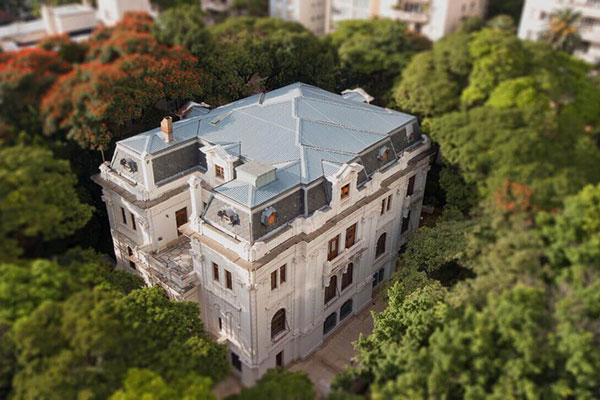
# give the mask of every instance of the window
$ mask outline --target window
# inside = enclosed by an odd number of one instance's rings
[[[335,312],[331,314],[325,319],[323,329],[323,333],[324,335],[331,331],[336,325],[337,323],[337,315]]]
[[[277,270],[276,270],[271,273],[271,290],[275,290],[277,287]]]
[[[131,248],[128,245],[127,247],[128,254],[129,260],[129,265],[132,269],[136,270],[136,266],[135,262],[131,260],[132,255],[133,257],[133,252]]]
[[[387,199],[387,202],[386,211],[389,211],[391,207],[392,197],[392,195],[389,195]]]
[[[283,367],[283,351],[282,351],[278,353],[277,352],[276,359],[276,366],[279,367]]]
[[[373,285],[371,286],[375,287],[384,280],[384,268],[381,268],[379,271],[373,274]]]
[[[340,195],[341,200],[343,200],[349,198],[350,194],[350,184],[347,184],[341,188],[341,197]]]
[[[341,288],[342,291],[352,284],[353,278],[353,263],[349,263],[346,270],[342,275],[342,279]]]
[[[286,325],[286,311],[282,308],[275,313],[272,319],[271,324],[271,337],[272,339],[280,333],[285,331]]]
[[[355,244],[356,236],[356,224],[353,224],[353,225],[346,229],[345,246],[345,248],[349,248],[353,246]]]
[[[181,236],[182,234],[179,230],[178,228],[188,222],[187,212],[186,208],[179,209],[181,210],[176,211],[175,215],[177,231],[178,236]]]
[[[232,352],[231,355],[231,361],[234,368],[241,372],[242,370],[242,366],[241,361],[239,357],[236,353]]]
[[[380,256],[385,253],[386,239],[386,233],[384,232],[385,233],[381,234],[377,241],[376,248],[376,258]]]
[[[380,215],[383,215],[385,212],[386,203],[386,199],[385,198],[382,200],[381,207]]]
[[[218,281],[219,281],[219,267],[216,263],[212,263],[213,269],[213,280]]]
[[[280,284],[282,284],[286,282],[286,265],[284,265],[280,267]]]
[[[404,233],[408,231],[410,223],[410,216],[411,212],[409,211],[407,216],[403,218],[401,230],[401,233]]]
[[[352,299],[349,299],[343,304],[340,310],[340,321],[342,320],[352,313],[353,303]]]
[[[328,261],[332,260],[338,256],[339,239],[339,235],[332,239],[330,240],[328,244]]]
[[[230,272],[226,270],[225,272],[226,276],[226,285],[227,289],[233,290],[232,289],[232,276],[231,272]]]
[[[416,177],[414,174],[409,180],[407,188],[406,196],[411,196],[414,192],[415,179]]]
[[[223,329],[222,318],[219,317],[218,320],[218,328],[220,332]]]
[[[137,230],[136,225],[135,217],[133,213],[130,213],[131,220],[132,224],[132,228],[133,230]]]
[[[216,178],[224,179],[224,170],[221,166],[215,165],[215,174]]]
[[[121,208],[122,222],[123,224],[127,224],[126,213],[124,208],[122,206]]]
[[[337,277],[338,276],[334,275],[330,278],[328,286],[325,289],[324,303],[326,304],[334,298],[336,297],[337,291]]]

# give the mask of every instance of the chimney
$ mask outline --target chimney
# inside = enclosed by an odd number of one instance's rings
[[[172,142],[173,140],[173,125],[172,118],[171,116],[168,116],[164,117],[161,123],[161,131],[163,134],[163,138],[166,143]]]

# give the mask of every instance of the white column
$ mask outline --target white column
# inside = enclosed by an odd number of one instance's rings
[[[196,231],[198,230],[199,217],[203,210],[201,180],[197,175],[193,175],[189,178],[188,183],[190,187],[191,205],[192,212],[190,217],[191,225],[192,229]]]

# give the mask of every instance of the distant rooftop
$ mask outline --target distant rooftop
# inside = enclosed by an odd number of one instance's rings
[[[118,143],[138,154],[156,154],[178,145],[198,139],[205,144],[220,145],[233,155],[240,156],[248,160],[256,160],[276,167],[277,180],[258,189],[245,182],[230,182],[220,187],[219,191],[243,193],[243,203],[251,205],[273,193],[281,191],[300,183],[306,184],[314,181],[343,163],[349,162],[362,152],[388,136],[394,130],[416,120],[414,116],[364,103],[361,96],[343,97],[304,83],[297,83],[266,93],[257,94],[214,109],[204,115],[196,115],[173,124],[173,141],[168,143],[164,141],[159,128],[123,140]]]

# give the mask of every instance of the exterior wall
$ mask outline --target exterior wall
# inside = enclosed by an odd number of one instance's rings
[[[587,48],[576,53],[577,56],[591,63],[600,63],[600,2],[580,0],[526,0],[522,14],[518,34],[521,39],[533,40],[537,40],[539,36],[547,27],[549,17],[552,12],[564,8],[570,8],[581,13],[583,25],[579,28],[583,40],[587,43]]]
[[[323,34],[325,31],[325,24],[327,0],[269,0],[269,12],[270,16],[290,21],[297,21],[316,34]]]
[[[152,13],[152,11],[149,0],[97,0],[98,18],[106,25],[110,26],[116,24],[124,15],[127,11],[138,11]]]
[[[287,248],[266,264],[253,271],[249,271],[197,240],[192,241],[197,256],[194,260],[195,268],[200,277],[201,294],[198,300],[202,308],[202,317],[208,329],[233,352],[240,357],[242,369],[239,373],[244,384],[251,385],[268,369],[275,367],[277,354],[283,351],[283,365],[310,355],[331,334],[353,315],[359,313],[371,300],[373,291],[381,282],[374,288],[373,276],[383,269],[382,280],[388,280],[394,270],[398,252],[406,240],[407,234],[418,227],[429,161],[427,157],[414,166],[400,163],[387,172],[386,177],[407,167],[409,172],[391,184],[386,191],[338,221],[309,242],[301,242]],[[233,275],[233,290],[224,289],[222,271],[219,284],[212,281],[212,262],[219,265],[221,271],[227,268]],[[286,310],[286,330],[271,339],[271,321],[276,312],[282,308]],[[324,305],[325,288],[332,274],[337,276],[338,295]],[[271,291],[271,273],[280,269],[286,265],[286,282]],[[340,254],[331,261],[327,261],[328,242],[338,234]],[[346,228],[357,223],[356,243],[347,250],[344,243]],[[353,280],[349,287],[341,292],[342,272],[353,262]],[[352,208],[354,201],[351,197],[349,204],[332,202],[328,213],[336,214]],[[318,226],[323,225],[319,216],[325,212],[317,211],[312,217],[301,218],[299,224]],[[336,327],[326,334],[323,333],[325,318],[336,312],[338,321]],[[352,314],[339,322],[341,306],[352,298]],[[386,252],[376,258],[377,239],[386,232]],[[358,177],[358,173],[350,171],[339,183],[333,183],[334,195],[341,185]],[[410,212],[410,230],[401,234],[402,220]],[[381,203],[391,195],[392,199],[390,209],[381,214]],[[406,196],[409,179],[416,176],[413,195]],[[412,157],[429,145],[422,145],[406,158]],[[359,188],[352,187],[351,196],[359,196]],[[219,331],[218,320],[219,316],[225,326]]]
[[[421,32],[432,40],[437,40],[456,29],[463,18],[470,16],[484,17],[487,0],[408,0],[404,1],[392,0],[328,0],[328,16],[325,31],[329,32],[335,30],[340,21],[351,19],[364,19],[376,17],[392,18],[407,23],[410,29]]]

